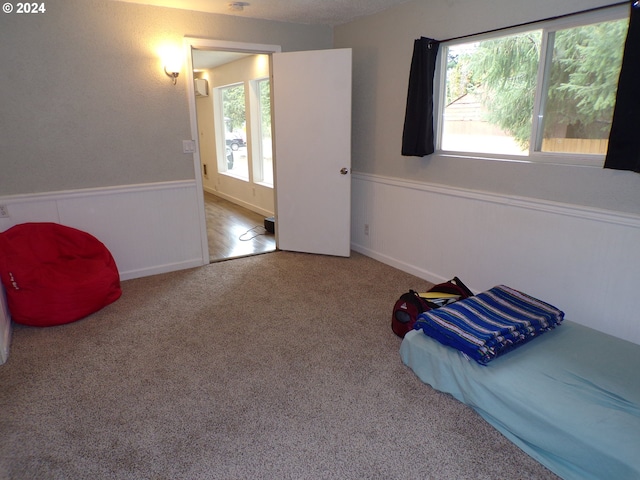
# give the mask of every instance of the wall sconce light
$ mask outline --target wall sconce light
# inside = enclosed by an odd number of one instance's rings
[[[165,65],[164,68],[164,73],[173,80],[173,84],[175,85],[178,80],[178,75],[180,75],[180,67],[175,65],[168,65],[170,66]]]
[[[177,77],[179,76],[179,71],[169,71],[167,66],[165,66],[164,69],[166,75],[172,78],[173,85],[176,85],[177,81]]]
[[[172,50],[166,52],[164,58],[164,73],[172,79],[173,85],[176,85],[177,81],[181,68],[180,50]]]

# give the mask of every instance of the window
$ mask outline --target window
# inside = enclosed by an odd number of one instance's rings
[[[253,90],[252,105],[252,118],[257,119],[252,126],[252,131],[256,132],[256,141],[252,142],[253,148],[252,158],[253,156],[254,181],[273,188],[273,171],[271,123],[271,101],[270,82],[268,78],[256,80],[251,82]]]
[[[628,10],[623,7],[574,16],[497,34],[450,42],[442,46],[440,59],[441,83],[438,116],[438,150],[444,153],[474,154],[489,157],[524,157],[528,160],[587,165],[603,165],[613,113],[618,79],[628,24]]]
[[[222,108],[220,112],[223,120],[218,122],[221,127],[222,132],[218,131],[225,140],[225,144],[218,147],[225,149],[224,155],[220,155],[219,170],[242,180],[249,181],[249,174],[246,144],[246,126],[245,93],[244,83],[215,89]]]

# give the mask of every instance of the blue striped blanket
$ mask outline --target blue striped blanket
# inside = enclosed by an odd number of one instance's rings
[[[413,328],[420,331],[444,344],[457,349],[481,364],[486,364],[495,358],[537,337],[541,334],[559,325],[564,317],[564,313],[552,305],[506,286],[500,285],[475,296],[420,314]]]

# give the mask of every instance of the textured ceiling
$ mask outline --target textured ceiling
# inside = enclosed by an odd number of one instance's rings
[[[126,2],[205,12],[295,23],[325,25],[333,26],[349,22],[357,18],[376,13],[410,0],[247,0],[243,2],[234,2],[234,0],[116,0]],[[235,11],[230,8],[230,3],[243,3],[247,5],[240,11]]]

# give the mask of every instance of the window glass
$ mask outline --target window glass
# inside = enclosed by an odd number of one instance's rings
[[[469,40],[464,43],[445,45],[442,51],[443,88],[441,92],[440,111],[439,150],[447,152],[467,152],[499,157],[528,156],[530,160],[551,161],[580,164],[602,164],[606,152],[628,22],[620,13],[604,16],[590,16],[588,20],[573,20],[569,23],[548,22],[536,29]]]
[[[246,127],[245,94],[244,84],[235,85],[221,88],[222,111],[224,120],[225,153],[226,163],[226,173],[247,181],[249,180],[249,175],[246,142]]]
[[[443,120],[442,149],[454,151],[518,155],[526,155],[529,149],[535,90],[541,40],[541,31],[533,31],[520,34],[454,46],[447,48],[446,96]]]
[[[627,20],[619,20],[561,30],[549,35],[547,52],[551,52],[551,65],[547,72],[548,80],[544,83],[548,84],[540,117],[542,121],[542,141],[538,146],[542,152],[562,152],[606,155],[611,124],[627,26]]]
[[[271,118],[270,83],[269,79],[261,79],[256,82],[257,88],[259,127],[259,138],[260,142],[256,149],[255,164],[257,171],[255,177],[256,181],[269,186],[273,186],[273,166],[272,151]]]

